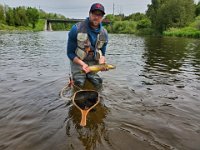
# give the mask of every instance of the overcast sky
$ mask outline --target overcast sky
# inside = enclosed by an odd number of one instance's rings
[[[147,8],[147,5],[150,4],[151,0],[0,0],[0,3],[4,5],[5,4],[11,6],[9,7],[24,6],[30,6],[43,9],[43,10],[47,12],[59,13],[69,18],[84,18],[88,16],[88,13],[91,5],[96,2],[102,3],[104,5],[106,13],[108,14],[113,13],[113,2],[114,4],[114,10],[115,14],[123,13],[126,15],[137,12],[145,12]]]
[[[91,5],[96,2],[102,3],[104,5],[106,13],[109,14],[113,13],[113,3],[114,5],[114,13],[116,14],[123,13],[126,15],[137,12],[141,12],[144,13],[147,9],[147,5],[151,3],[151,0],[0,0],[0,4],[5,4],[11,6],[9,7],[24,6],[29,6],[39,8],[47,12],[49,12],[58,13],[63,15],[68,18],[84,18],[88,16],[88,13]],[[200,0],[196,0],[194,1],[198,1]]]

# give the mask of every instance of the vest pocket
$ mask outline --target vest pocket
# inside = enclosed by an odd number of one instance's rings
[[[107,41],[98,41],[97,48],[100,49],[101,49],[106,42]]]
[[[96,53],[95,60],[99,60],[102,55],[102,54],[101,50],[97,50]]]
[[[75,52],[76,54],[81,60],[85,59],[85,58],[87,55],[87,53],[83,50],[78,47]]]
[[[78,33],[77,38],[78,46],[83,49],[85,47],[85,43],[88,39],[88,35],[85,33]]]

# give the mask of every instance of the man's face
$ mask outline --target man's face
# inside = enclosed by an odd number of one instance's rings
[[[102,22],[103,18],[103,13],[101,11],[97,10],[96,10],[92,12],[91,11],[89,15],[90,21],[92,26],[98,27],[101,22]]]

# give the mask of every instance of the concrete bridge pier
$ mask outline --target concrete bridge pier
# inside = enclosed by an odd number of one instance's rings
[[[44,30],[47,31],[54,31],[52,29],[52,25],[50,21],[46,20]]]

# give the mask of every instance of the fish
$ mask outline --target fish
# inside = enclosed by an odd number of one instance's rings
[[[116,66],[109,64],[98,64],[100,65],[95,65],[89,66],[90,71],[96,73],[100,71],[107,71],[111,69],[115,69],[116,67]],[[83,69],[81,72],[84,73]]]

